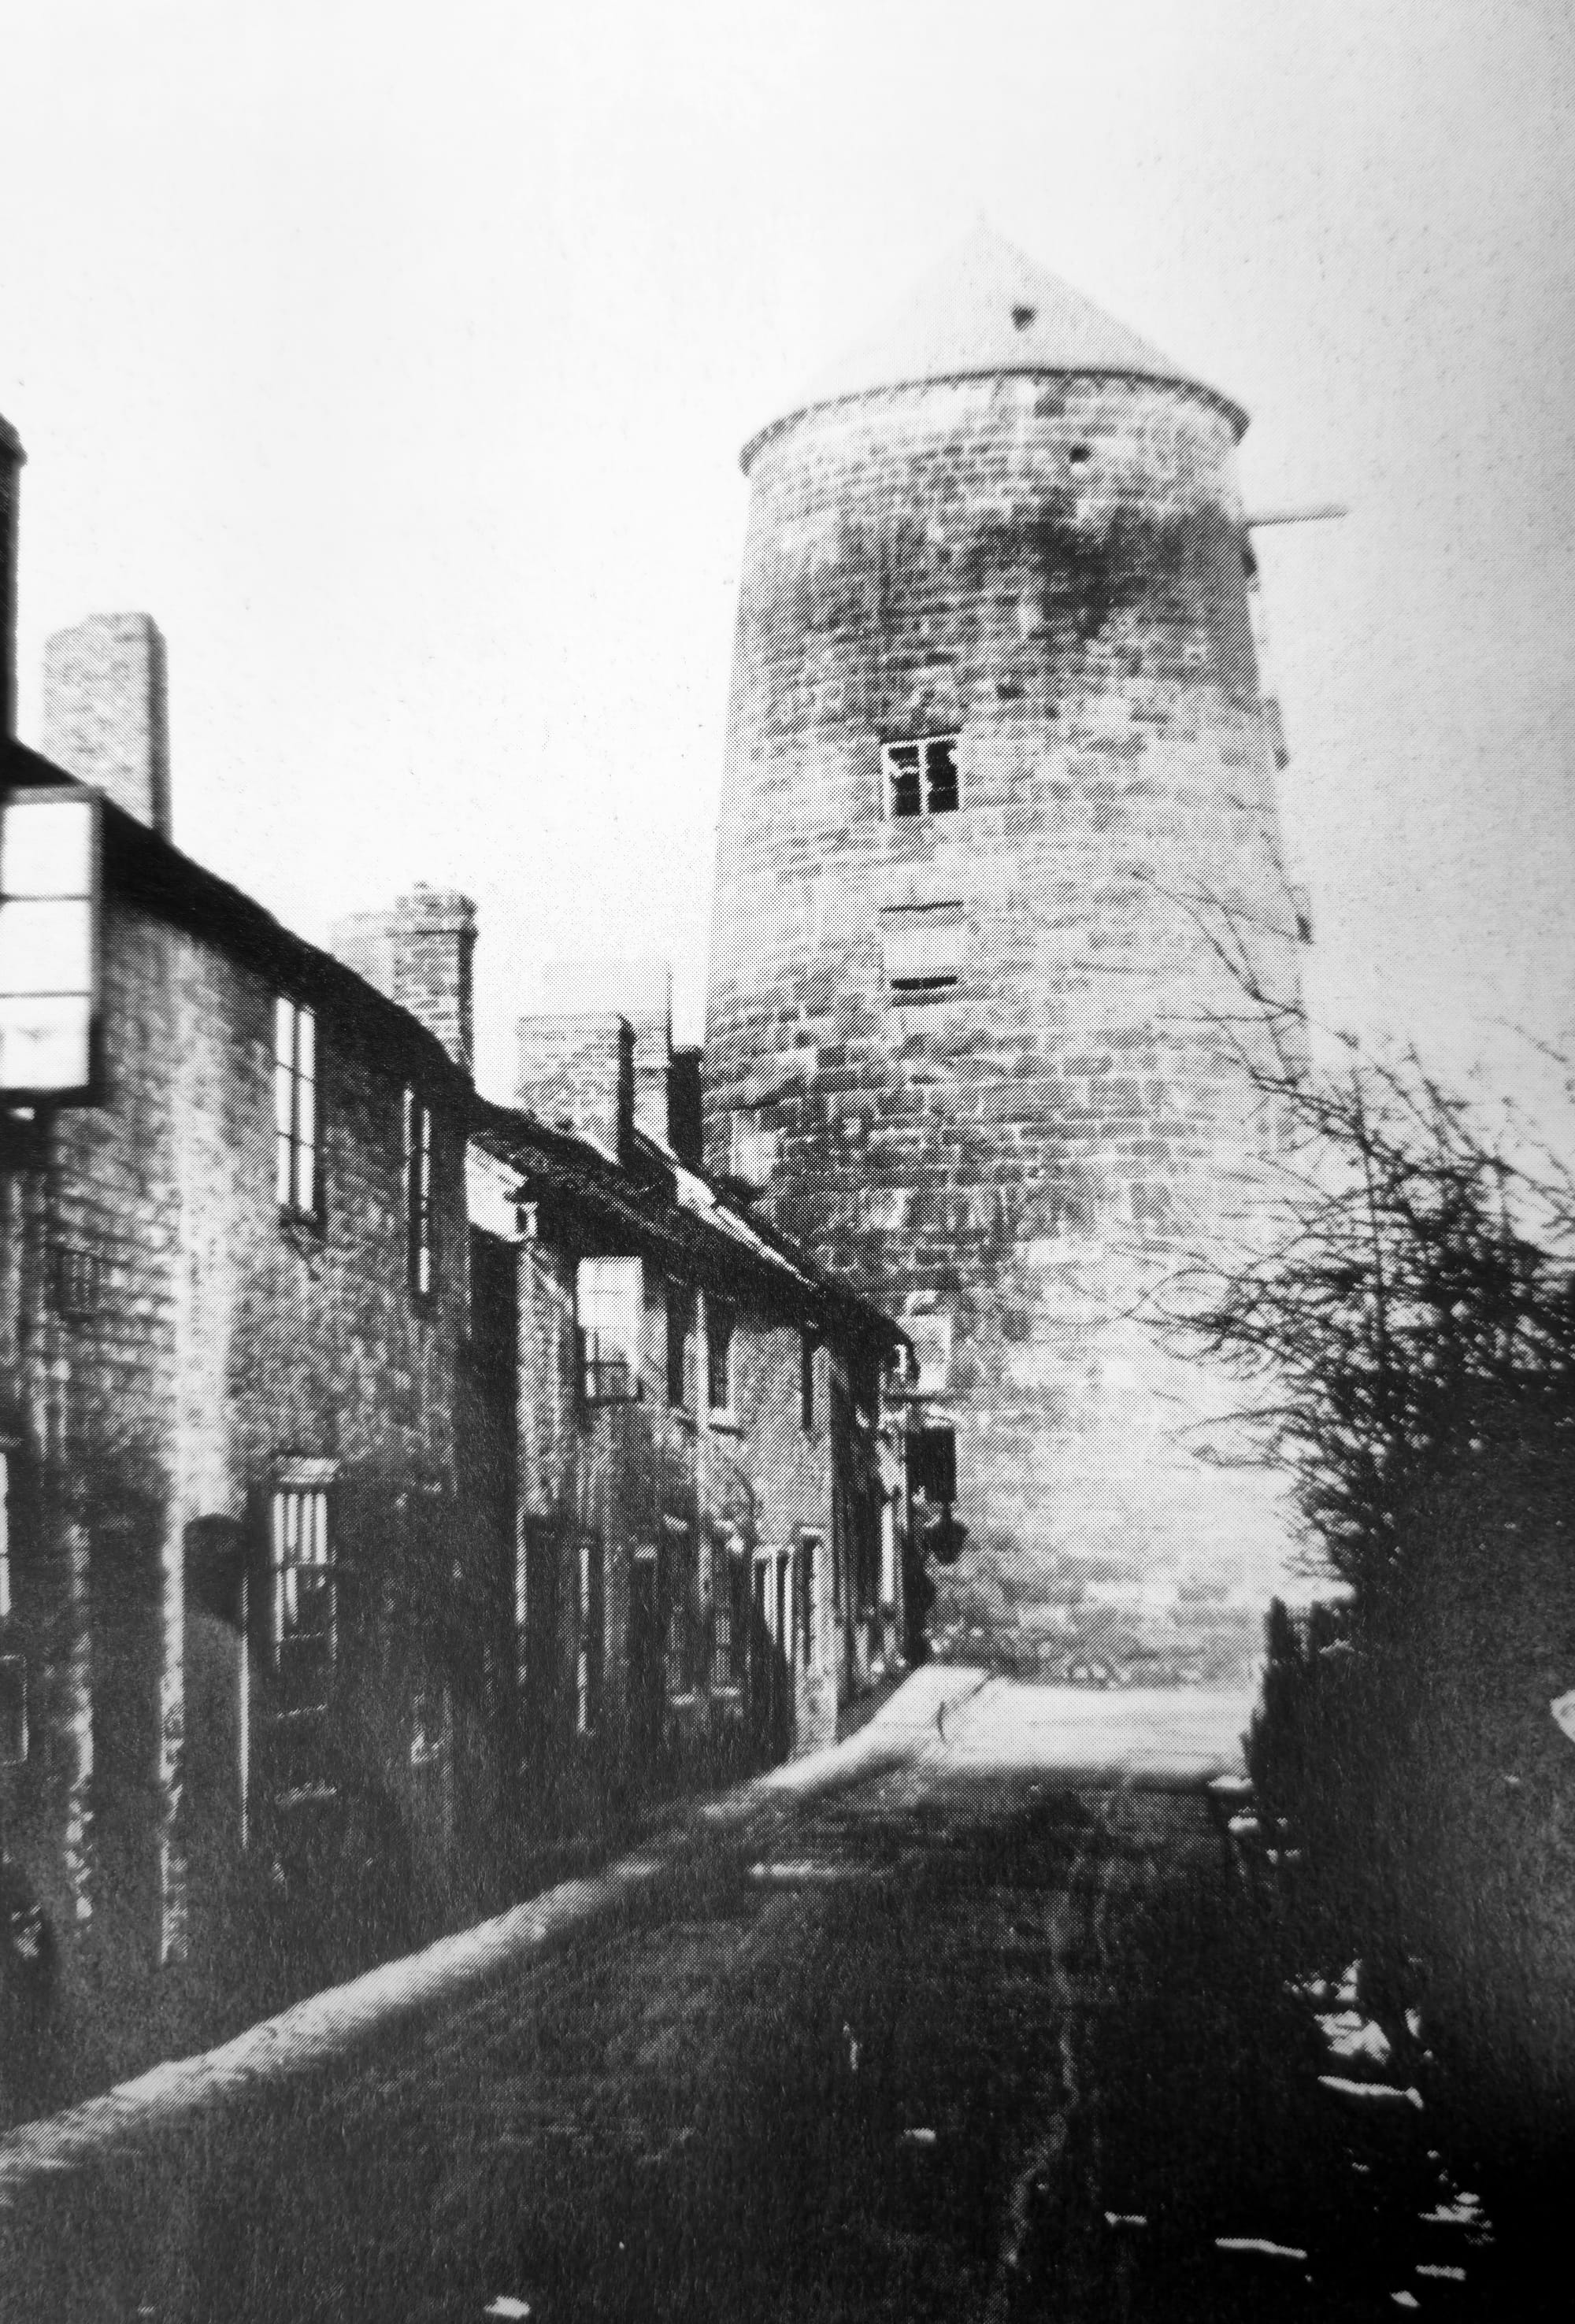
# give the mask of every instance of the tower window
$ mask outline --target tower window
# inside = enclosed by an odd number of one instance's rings
[[[881,913],[882,940],[889,996],[894,1005],[913,1006],[945,1000],[954,993],[959,982],[966,927],[962,903],[952,901],[894,907]]]
[[[959,782],[957,762],[958,736],[953,733],[882,744],[884,797],[888,816],[901,817],[954,811],[959,807]]]

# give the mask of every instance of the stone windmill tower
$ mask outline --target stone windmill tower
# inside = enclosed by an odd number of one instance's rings
[[[968,1526],[962,1555],[940,1573],[931,1629],[938,1650],[1115,1678],[1208,1676],[1251,1654],[1283,1539],[1269,1481],[1232,1457],[1228,1388],[1170,1351],[1131,1310],[1165,1273],[1255,1232],[1272,1133],[1242,1055],[1243,1001],[1215,947],[1228,928],[1275,993],[1296,998],[1298,918],[1277,835],[1278,714],[1260,683],[1249,611],[1252,553],[1232,471],[1243,411],[981,227],[884,327],[744,449],[751,492],[720,833],[707,1034],[707,1159],[754,1185],[769,1214],[905,1320],[922,1360],[908,1439],[914,1489]]]

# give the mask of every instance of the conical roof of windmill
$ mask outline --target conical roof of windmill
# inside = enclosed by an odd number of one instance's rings
[[[764,439],[807,410],[904,385],[999,374],[1071,374],[1134,377],[1200,389],[1226,409],[1240,434],[1247,424],[1246,412],[1210,383],[1197,378],[982,223],[927,275],[868,334],[822,372],[782,418],[755,436],[742,455],[745,468]]]

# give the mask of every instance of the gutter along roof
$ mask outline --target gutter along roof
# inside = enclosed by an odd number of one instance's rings
[[[251,897],[213,873],[97,791],[102,809],[104,894],[136,904],[173,927],[202,938],[298,998],[319,1006],[332,1002],[354,1011],[386,1062],[421,1079],[424,1090],[441,1086],[449,1101],[469,1113],[477,1102],[471,1083],[440,1042],[420,1021],[336,958],[284,927]],[[97,790],[14,740],[6,745],[4,788],[55,785]]]
[[[524,1110],[489,1106],[475,1142],[521,1174],[523,1198],[572,1204],[620,1242],[677,1262],[702,1283],[736,1295],[746,1288],[801,1321],[832,1328],[889,1350],[906,1345],[905,1335],[890,1318],[774,1231],[732,1206],[704,1175],[685,1166],[657,1142],[636,1131],[630,1167],[618,1166],[586,1139],[553,1128]]]

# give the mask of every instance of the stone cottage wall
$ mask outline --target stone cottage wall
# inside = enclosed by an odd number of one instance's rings
[[[7,1842],[44,1898],[52,1925],[87,1961],[107,2018],[148,2006],[127,1997],[147,1969],[201,1959],[216,1889],[259,1802],[246,1797],[246,1654],[239,1626],[241,1575],[250,1562],[255,1604],[264,1499],[274,1464],[284,1455],[332,1462],[336,1549],[341,1570],[341,1668],[350,1687],[359,1650],[413,1609],[392,1604],[394,1554],[433,1504],[457,1517],[453,1454],[455,1373],[467,1319],[462,1118],[436,1074],[425,1085],[434,1107],[434,1296],[413,1300],[406,1275],[403,1087],[422,1084],[423,1047],[402,1059],[339,982],[314,990],[309,968],[286,986],[112,888],[105,920],[102,1102],[59,1114],[8,1181],[0,1395],[15,1449],[12,1520],[14,1632],[28,1662],[32,1748],[9,1780]],[[273,1004],[280,988],[318,1007],[324,1196],[320,1222],[283,1221],[274,1196]],[[414,1782],[408,1734],[397,1733],[404,1678],[385,1659],[345,1748],[388,1783],[421,1851],[440,1856],[450,1806],[435,1781]],[[444,1535],[451,1564],[492,1554],[455,1521]]]

